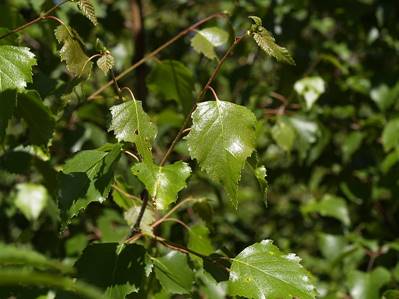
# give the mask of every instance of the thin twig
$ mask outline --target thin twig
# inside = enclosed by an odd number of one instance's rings
[[[150,59],[151,59],[164,49],[168,47],[179,39],[187,34],[196,28],[209,21],[215,18],[227,16],[223,13],[216,13],[203,19],[199,21],[187,28],[182,31],[153,51],[148,54],[128,68],[116,77],[115,76],[115,80],[119,80],[124,77],[132,71]],[[113,84],[113,80],[111,80],[96,91],[87,98],[90,100],[94,99],[107,88]]]
[[[165,218],[162,222],[162,223],[166,222],[175,222],[180,224],[189,231],[190,231],[190,227],[187,224],[180,220],[176,218]],[[160,223],[157,225],[158,227],[161,223]]]
[[[140,161],[138,157],[134,154],[127,150],[124,150],[124,153],[128,155],[137,161]]]
[[[57,9],[62,5],[70,1],[71,0],[65,0],[54,6],[50,9],[38,17],[21,26],[20,26],[1,36],[0,35],[0,40],[5,38],[26,28],[31,26],[40,21],[47,18],[47,16]]]
[[[114,184],[113,183],[112,188],[113,188],[120,193],[126,197],[132,199],[141,201],[142,200],[138,197],[134,195],[128,193],[116,185]]]
[[[114,84],[120,101],[123,101],[122,93],[121,88],[120,88],[115,76],[114,72],[111,68],[110,73],[111,71],[112,80]]]
[[[163,216],[152,224],[151,227],[154,228],[160,224],[166,219],[170,216],[183,205],[192,200],[195,200],[195,198],[191,197],[189,197],[181,201],[177,204]]]
[[[132,232],[135,233],[140,231],[140,227],[141,221],[144,215],[145,211],[146,208],[148,204],[149,198],[147,191],[144,191],[142,197],[142,204],[140,209],[139,214],[133,228]]]
[[[233,50],[242,39],[245,35],[238,37],[236,37],[233,43],[226,52],[218,64],[205,85],[201,91],[196,99],[192,108],[191,112],[187,114],[182,126],[163,157],[160,164],[162,166],[164,165],[168,157],[173,150],[177,142],[179,141],[183,134],[183,132],[186,128],[188,124],[192,114],[196,107],[197,103],[201,102],[205,94],[218,74],[221,68],[225,61]]]

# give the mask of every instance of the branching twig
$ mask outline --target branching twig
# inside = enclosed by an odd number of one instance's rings
[[[162,217],[153,223],[151,226],[153,228],[157,227],[160,224],[164,221],[183,205],[188,202],[192,200],[195,200],[195,198],[191,197],[189,197],[181,201],[177,204]]]
[[[179,33],[166,42],[156,49],[148,54],[128,68],[116,77],[115,76],[115,80],[119,80],[124,77],[129,73],[147,61],[155,56],[160,52],[169,46],[188,33],[205,23],[215,18],[227,16],[223,13],[216,13],[203,19],[197,22]],[[91,100],[93,99],[111,85],[113,84],[113,81],[110,81],[104,85],[92,94],[90,95],[88,99]]]
[[[16,28],[5,34],[1,36],[0,35],[0,40],[5,38],[13,34],[23,30],[26,28],[31,26],[47,18],[51,13],[57,9],[62,5],[70,1],[71,0],[64,0],[47,11],[43,13],[43,14],[36,18],[23,25]]]

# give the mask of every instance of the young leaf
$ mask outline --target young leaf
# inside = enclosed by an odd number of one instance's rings
[[[29,135],[31,143],[35,145],[47,145],[49,141],[53,134],[55,126],[55,117],[51,112],[44,104],[37,91],[28,91],[22,94],[18,94],[17,109],[17,113],[24,119],[28,126]]]
[[[318,212],[321,215],[335,218],[341,221],[345,225],[350,225],[350,220],[347,205],[344,199],[329,194],[325,194],[319,202],[312,201],[306,204],[302,209],[304,213]]]
[[[95,12],[95,9],[91,1],[92,0],[79,0],[78,2],[78,6],[79,8],[86,17],[92,22],[95,27],[98,23]]]
[[[263,50],[269,55],[273,57],[278,61],[281,61],[292,65],[296,65],[293,59],[286,48],[277,45],[274,38],[269,31],[268,31],[262,26],[262,22],[260,18],[254,16],[248,17],[253,20],[255,24],[251,25],[251,29],[250,29],[249,33],[254,39],[258,46]]]
[[[8,122],[11,118],[14,112],[16,106],[17,94],[15,90],[5,90],[7,91],[0,92],[0,103],[1,107],[0,112],[0,143],[2,143],[5,136],[6,130],[8,126]]]
[[[152,258],[155,268],[155,274],[157,278],[160,282],[163,288],[172,294],[186,294],[191,292],[192,285],[194,280],[194,274],[192,270],[187,263],[187,256],[182,253],[174,251],[170,251],[166,256],[158,258]]]
[[[207,58],[212,59],[217,58],[214,47],[219,47],[227,42],[229,36],[227,32],[217,27],[211,27],[198,31],[195,36],[191,40],[191,45],[196,52],[204,54]]]
[[[114,65],[114,57],[109,52],[105,52],[97,61],[97,66],[106,74],[111,70]]]
[[[187,113],[191,110],[193,99],[194,81],[192,73],[183,63],[173,60],[164,60],[154,66],[147,79],[147,84],[150,91],[162,95],[167,100],[174,100],[182,106],[184,112]]]
[[[178,192],[186,187],[186,179],[190,176],[191,170],[187,163],[180,161],[176,162],[176,163],[164,166],[159,166],[152,163],[138,163],[132,166],[132,173],[137,176],[146,187],[151,197],[154,198],[156,208],[162,210],[167,208],[172,203],[176,201]]]
[[[125,299],[127,295],[138,290],[141,285],[141,282],[144,276],[144,269],[145,249],[141,246],[135,244],[125,245],[121,248],[118,243],[101,243],[90,245],[86,248],[81,256],[75,264],[77,271],[77,277],[102,289],[106,290],[106,294],[111,298],[116,299]],[[99,267],[92,265],[97,265],[100,260],[102,265]]]
[[[130,142],[135,143],[137,150],[145,162],[152,161],[151,147],[157,133],[157,128],[151,121],[148,115],[143,110],[141,102],[134,99],[112,107],[111,108],[112,119],[109,131],[114,131],[116,138],[120,141]]]
[[[60,55],[61,61],[65,61],[67,69],[69,72],[76,76],[89,75],[92,67],[92,63],[82,49],[79,41],[79,37],[76,32],[69,28],[63,25],[59,25],[55,30],[55,36],[59,43],[64,43],[60,51]]]
[[[46,206],[49,196],[47,191],[45,187],[41,185],[30,183],[21,183],[16,186],[16,193],[14,199],[15,205],[23,214],[28,220],[37,220],[43,210]]]
[[[190,155],[194,159],[196,159],[201,167],[213,180],[222,184],[226,190],[228,196],[231,200],[234,206],[237,207],[237,191],[242,169],[246,160],[254,150],[255,144],[255,130],[256,118],[254,114],[245,107],[233,103],[222,101],[201,102],[197,107],[192,116],[193,124],[190,132],[186,138]]]
[[[229,279],[229,294],[233,296],[242,296],[246,298],[266,298],[270,299],[291,298],[295,297],[303,299],[314,299],[316,295],[316,291],[309,273],[304,269],[300,263],[300,258],[292,253],[286,255],[281,252],[277,247],[273,245],[271,240],[263,240],[262,242],[249,246],[233,259]]]
[[[0,92],[1,92],[7,89],[16,89],[20,91],[24,90],[28,83],[32,82],[32,67],[37,64],[35,57],[35,55],[31,52],[29,48],[23,47],[19,47],[7,45],[0,45]]]

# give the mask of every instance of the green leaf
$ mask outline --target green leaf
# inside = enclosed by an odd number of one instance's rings
[[[306,103],[306,107],[308,110],[312,108],[313,104],[317,101],[321,94],[325,93],[325,82],[322,78],[318,76],[313,76],[315,77],[306,77],[298,81],[294,84],[294,88],[296,92],[300,95],[304,97]]]
[[[222,101],[209,101],[198,104],[196,109],[192,115],[193,123],[191,130],[186,138],[190,154],[192,158],[197,160],[202,169],[215,181],[221,183],[225,189],[234,206],[238,206],[237,197],[237,191],[242,169],[246,160],[254,150],[255,144],[255,130],[256,118],[254,114],[245,107],[233,103]]]
[[[140,222],[140,231],[148,235],[153,235],[153,230],[151,226],[152,223],[155,222],[156,218],[154,211],[149,207],[147,207],[144,212],[144,213]],[[124,217],[129,226],[133,227],[134,223],[135,224],[138,217],[141,209],[141,205],[137,205],[139,206],[134,206],[132,207],[128,210],[124,212]]]
[[[301,266],[299,257],[292,253],[286,255],[281,252],[277,247],[273,245],[271,240],[265,240],[245,248],[239,255],[234,258],[231,267],[229,282],[229,295],[242,296],[246,298],[265,298],[272,299],[291,298],[295,297],[303,299],[311,299],[316,297],[316,291],[309,273]]]
[[[92,0],[79,0],[78,2],[78,6],[79,8],[86,17],[92,22],[95,27],[98,23],[95,12],[95,9],[91,1]]]
[[[38,184],[28,183],[21,183],[16,186],[16,192],[14,196],[14,201],[15,205],[24,215],[27,219],[33,221],[38,219],[41,213],[46,206],[49,199],[49,196],[47,190],[44,186]]]
[[[104,290],[114,299],[124,299],[129,294],[137,291],[140,286],[144,276],[145,258],[145,249],[141,246],[134,244],[120,246],[118,243],[98,243],[87,246],[82,255],[75,264],[78,273],[77,277]],[[92,266],[97,264],[101,260],[101,266]]]
[[[186,179],[190,176],[191,170],[187,163],[180,161],[176,162],[176,163],[164,166],[159,166],[152,163],[144,163],[144,162],[133,165],[132,170],[133,174],[137,176],[146,187],[150,195],[155,201],[156,208],[162,210],[167,208],[172,203],[176,201],[178,192],[186,187]]]
[[[255,24],[251,26],[249,33],[254,39],[258,46],[269,55],[273,57],[278,61],[284,62],[292,65],[296,65],[293,59],[286,48],[277,45],[274,38],[269,31],[266,30],[262,25],[261,19],[257,17],[252,16],[248,18],[253,20]]]
[[[203,255],[207,256],[213,253],[214,252],[214,248],[209,237],[209,231],[207,227],[202,224],[198,224],[191,227],[190,226],[189,235],[188,248]]]
[[[218,47],[224,44],[228,41],[229,36],[227,32],[217,27],[211,27],[199,30],[191,40],[191,45],[196,52],[204,54],[207,58],[212,59],[217,58],[214,47]]]
[[[382,135],[382,141],[384,148],[385,151],[387,152],[396,147],[399,146],[399,118],[394,118],[389,121],[385,126]]]
[[[350,225],[350,220],[347,205],[345,200],[339,197],[327,194],[318,202],[312,201],[306,204],[303,208],[303,212],[306,213],[316,212],[323,216],[332,217],[337,219],[347,226]]]
[[[59,25],[55,30],[55,35],[59,43],[64,43],[60,51],[60,55],[61,61],[65,61],[67,70],[75,76],[79,76],[86,75],[90,74],[92,63],[82,49],[81,45],[79,41],[80,39],[77,33],[71,29],[63,25]]]
[[[141,101],[133,100],[111,107],[112,120],[109,131],[114,131],[116,138],[120,141],[131,142],[135,144],[139,153],[145,162],[152,161],[152,157],[151,148],[157,133],[157,128],[151,121],[148,115],[143,110]]]
[[[58,201],[62,213],[63,219],[69,223],[70,219],[78,214],[82,210],[86,208],[91,202],[104,202],[108,196],[111,188],[111,183],[113,179],[113,169],[120,156],[121,148],[120,144],[115,144],[95,150],[89,150],[80,152],[66,162],[63,168],[63,172],[59,176],[59,188]]]
[[[295,130],[289,122],[283,117],[278,117],[277,122],[273,127],[271,131],[272,137],[281,148],[288,152],[290,152],[294,144],[295,138],[296,138],[296,134]]]
[[[173,60],[164,60],[155,65],[148,76],[147,80],[147,84],[150,91],[161,95],[167,100],[174,100],[182,106],[184,112],[187,113],[192,109],[193,101],[194,79],[191,70],[186,67],[183,63]]]
[[[114,62],[114,57],[108,51],[97,60],[97,66],[106,74],[113,68],[115,61]]]
[[[181,252],[171,251],[166,255],[162,257],[158,258],[152,258],[155,268],[155,274],[162,286],[162,288],[172,294],[186,294],[191,292],[192,285],[194,281],[194,274],[192,270],[187,263],[187,256]]]
[[[344,142],[343,143],[341,148],[342,152],[342,157],[344,162],[349,162],[352,156],[359,148],[360,147],[365,136],[364,132],[355,131],[347,135]]]
[[[370,95],[371,99],[376,103],[378,107],[381,111],[385,111],[392,106],[399,97],[399,82],[398,82],[391,88],[385,84],[380,85],[377,87],[371,90]]]
[[[354,271],[349,274],[348,278],[348,282],[350,289],[350,293],[353,299],[379,299],[380,297],[379,290],[390,281],[390,275],[389,271],[382,267],[378,267],[371,272],[366,272]]]
[[[19,47],[7,45],[0,45],[0,92],[9,89],[15,89],[21,91],[25,89],[28,83],[32,82],[32,67],[37,64],[34,54],[26,47]]]
[[[388,290],[384,292],[382,299],[398,299],[399,297],[399,290]]]
[[[37,145],[47,145],[49,141],[53,134],[55,126],[55,117],[51,112],[44,104],[39,94],[35,91],[28,91],[22,94],[18,94],[17,107],[17,111],[20,116],[25,120],[28,126],[29,133],[30,139],[32,144]]]
[[[335,235],[320,233],[319,238],[319,244],[320,250],[325,258],[328,260],[333,261],[343,253],[347,244],[346,240],[343,236]]]
[[[8,122],[11,118],[13,115],[16,105],[16,97],[17,95],[15,90],[5,90],[7,91],[0,92],[0,103],[1,107],[0,112],[0,143],[2,143],[4,139],[7,127],[8,127]]]
[[[247,160],[247,164],[250,170],[254,175],[258,182],[261,192],[263,192],[264,196],[265,203],[266,207],[268,205],[267,200],[267,194],[269,189],[269,185],[267,179],[267,171],[265,166],[263,165],[259,165],[259,160],[257,152],[254,152],[251,157]]]
[[[65,273],[73,272],[73,268],[67,265],[55,260],[50,259],[43,255],[37,252],[30,249],[26,248],[17,247],[12,245],[8,245],[0,243],[0,267],[11,266],[31,266],[38,269],[45,270],[54,270],[59,271]]]

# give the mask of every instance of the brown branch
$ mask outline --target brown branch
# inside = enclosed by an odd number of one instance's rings
[[[119,80],[144,63],[155,56],[160,52],[193,30],[205,23],[215,18],[227,16],[223,13],[216,13],[203,19],[199,21],[187,28],[182,31],[153,51],[148,54],[128,68],[114,79]],[[110,81],[104,85],[88,97],[89,101],[95,98],[106,89],[113,84],[113,81]]]
[[[5,38],[13,34],[23,30],[47,18],[47,16],[57,9],[62,5],[70,1],[71,0],[65,0],[54,6],[50,9],[38,17],[21,26],[20,26],[1,36],[0,35],[0,40]]]

